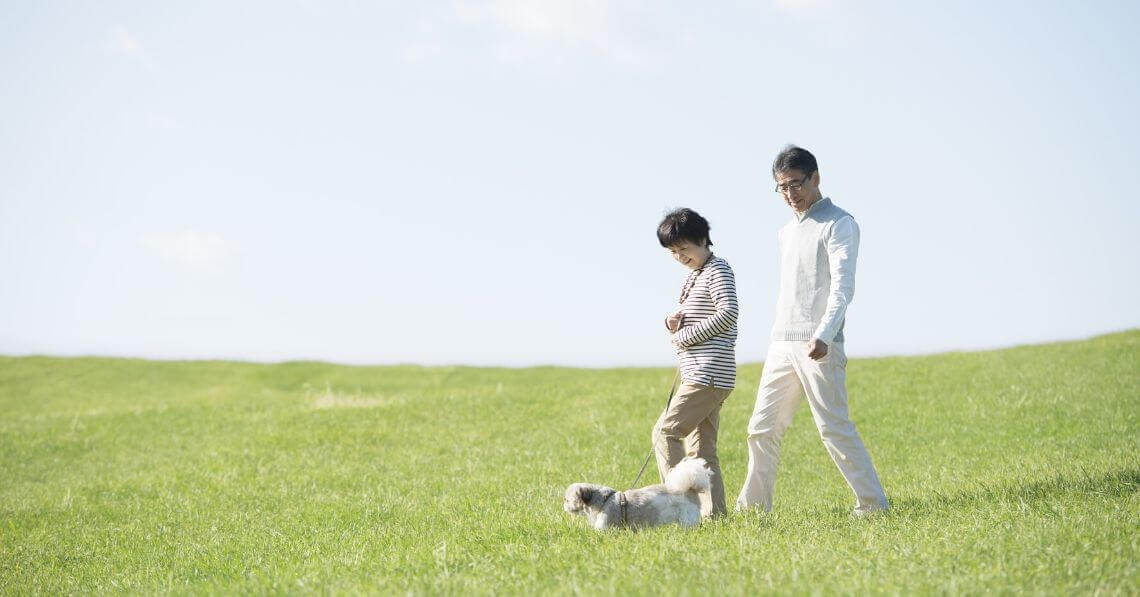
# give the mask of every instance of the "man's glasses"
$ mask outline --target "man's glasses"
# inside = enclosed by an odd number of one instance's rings
[[[809,173],[799,180],[781,184],[777,184],[775,187],[775,192],[782,194],[787,194],[790,192],[798,192],[812,175]]]

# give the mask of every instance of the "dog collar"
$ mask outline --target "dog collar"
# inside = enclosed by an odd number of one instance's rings
[[[621,511],[622,524],[627,526],[627,512],[628,500],[625,492],[619,492],[618,494]]]

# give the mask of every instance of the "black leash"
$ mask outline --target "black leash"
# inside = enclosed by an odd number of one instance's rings
[[[652,445],[651,448],[637,476],[634,481],[630,486],[632,488],[636,488],[636,486],[654,453],[654,449]],[[666,404],[665,410],[667,411],[676,390],[680,374],[680,369],[678,368],[676,372]]]

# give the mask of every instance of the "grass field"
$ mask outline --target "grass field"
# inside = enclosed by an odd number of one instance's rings
[[[350,367],[310,362],[265,365],[225,362],[163,362],[93,358],[0,357],[0,593],[129,592],[669,593],[673,594],[997,592],[1136,594],[1140,591],[1140,337],[1138,330],[1081,341],[986,352],[851,361],[848,368],[852,412],[894,506],[892,513],[867,520],[849,517],[853,499],[821,444],[805,405],[787,433],[773,514],[734,514],[691,531],[675,528],[599,533],[561,511],[562,492],[570,482],[589,481],[627,488],[647,451],[651,426],[662,406],[674,372],[664,369]],[[722,414],[721,455],[730,502],[742,484],[746,462],[744,431],[762,368],[748,364]]]

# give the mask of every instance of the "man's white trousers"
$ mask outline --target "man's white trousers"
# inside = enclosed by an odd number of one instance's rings
[[[749,466],[745,482],[737,501],[738,510],[759,505],[767,511],[771,510],[781,439],[802,399],[805,395],[823,443],[856,497],[855,514],[862,514],[887,508],[888,503],[869,455],[848,415],[846,383],[846,357],[842,343],[832,343],[826,356],[818,362],[808,357],[809,343],[801,341],[772,341],[768,352],[753,414],[748,425]]]

